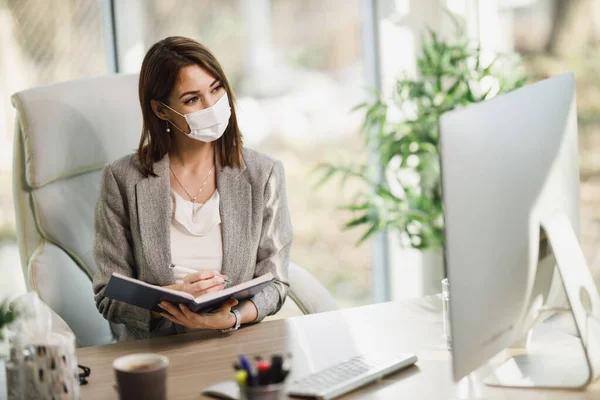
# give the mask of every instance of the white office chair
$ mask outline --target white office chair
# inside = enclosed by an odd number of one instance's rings
[[[102,166],[107,163],[135,150],[138,144],[142,120],[138,99],[138,75],[113,75],[99,78],[71,81],[29,89],[13,95],[12,102],[17,111],[14,159],[14,191],[18,241],[23,270],[28,290],[34,290],[69,326],[75,334],[81,347],[115,342],[120,326],[110,324],[98,313],[94,302],[91,280],[96,269],[92,254],[94,235],[93,214],[98,195]],[[309,274],[293,264],[290,268],[291,300],[286,302],[287,315],[333,310],[338,308],[328,292]]]

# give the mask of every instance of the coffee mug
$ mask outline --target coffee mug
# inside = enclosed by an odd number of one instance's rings
[[[113,363],[117,384],[117,390],[121,400],[139,399],[158,400],[165,400],[167,391],[166,384],[166,373],[169,362],[167,357],[157,354],[133,354],[118,358]]]

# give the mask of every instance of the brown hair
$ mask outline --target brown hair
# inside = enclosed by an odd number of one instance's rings
[[[137,153],[142,173],[146,176],[150,175],[156,176],[153,169],[154,162],[160,161],[169,151],[171,147],[171,136],[165,132],[165,123],[153,113],[150,100],[156,100],[166,103],[168,97],[175,86],[180,70],[184,67],[196,64],[221,81],[227,93],[231,109],[231,115],[228,126],[222,137],[215,142],[215,150],[222,166],[233,166],[240,167],[242,163],[242,137],[238,127],[235,106],[235,100],[233,92],[219,63],[213,54],[204,46],[189,38],[175,36],[166,38],[158,42],[151,47],[145,56],[141,68],[139,80],[139,97],[143,118],[143,124],[142,133]]]

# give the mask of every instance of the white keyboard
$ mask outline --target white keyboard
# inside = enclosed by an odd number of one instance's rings
[[[369,384],[391,373],[412,365],[417,362],[417,357],[413,354],[402,354],[398,355],[384,354],[373,354],[354,357],[331,367],[314,373],[291,383],[288,389],[288,396],[316,398],[325,400],[335,398],[362,386]]]

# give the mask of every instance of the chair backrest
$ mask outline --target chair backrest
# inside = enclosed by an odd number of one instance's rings
[[[112,327],[98,312],[94,303],[91,279],[96,270],[92,254],[94,235],[93,214],[98,195],[102,165],[133,151],[137,146],[141,131],[141,112],[137,96],[138,75],[113,75],[97,78],[71,81],[34,88],[12,95],[12,102],[17,111],[13,175],[18,241],[27,289],[37,291],[39,295],[71,328],[82,346],[110,343],[115,340],[116,326]]]

